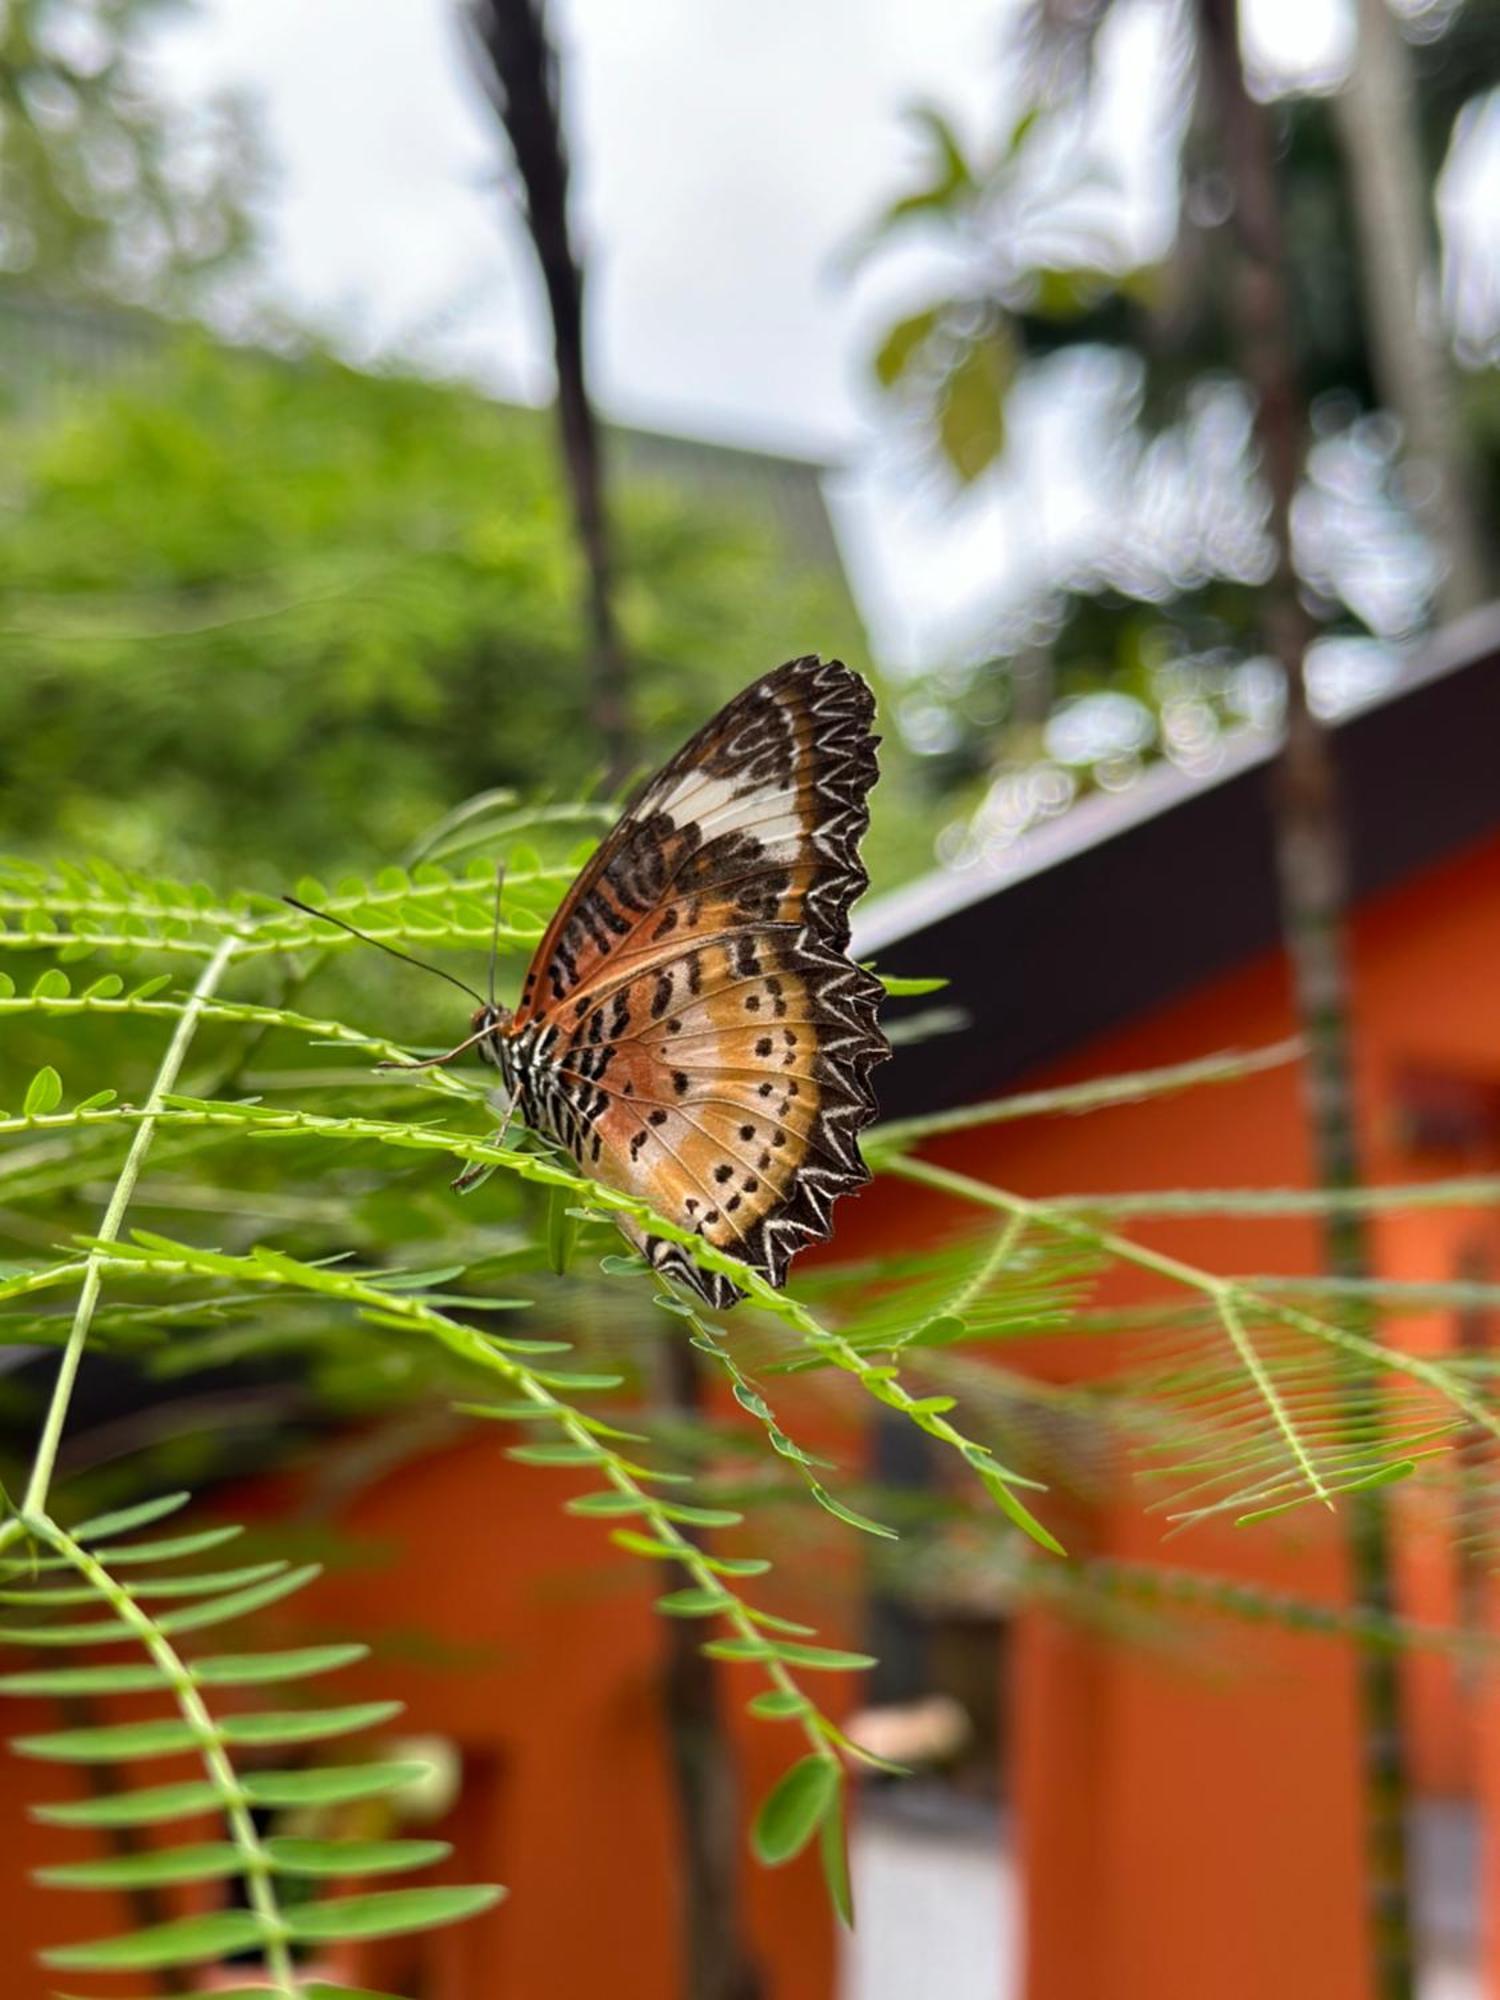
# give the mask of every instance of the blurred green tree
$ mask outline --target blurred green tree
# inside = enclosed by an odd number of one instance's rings
[[[107,853],[117,864],[214,874],[233,867],[270,889],[308,870],[335,872],[372,852],[398,856],[458,800],[496,786],[573,796],[599,774],[576,550],[547,417],[411,378],[363,375],[313,354],[291,364],[198,341],[174,345],[121,381],[75,395],[43,424],[15,421],[0,453],[0,776],[10,844]],[[620,609],[637,677],[648,750],[666,752],[730,693],[785,657],[816,648],[866,665],[858,620],[836,560],[801,560],[754,493],[662,472],[619,481]],[[888,878],[923,865],[929,850],[898,745],[889,745],[877,871]]]
[[[157,89],[146,64],[144,46],[156,19],[183,0],[10,0],[0,11],[0,277],[56,297],[106,297],[131,303],[184,306],[198,301],[208,280],[222,278],[250,249],[255,234],[250,201],[259,173],[258,153],[243,106],[227,96],[181,106]]]

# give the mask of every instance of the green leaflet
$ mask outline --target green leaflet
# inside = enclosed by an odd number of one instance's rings
[[[872,1655],[786,1641],[727,1639],[707,1642],[702,1650],[712,1657],[729,1661],[749,1661],[778,1660],[785,1664],[815,1671],[861,1671],[877,1664]]]
[[[533,1371],[534,1379],[550,1389],[567,1394],[602,1393],[621,1387],[626,1379],[622,1374],[605,1372],[551,1372]]]
[[[137,1636],[133,1627],[119,1618],[36,1626],[0,1624],[0,1645],[44,1647],[92,1646],[133,1641]]]
[[[506,1456],[519,1463],[541,1466],[573,1466],[599,1463],[602,1455],[599,1447],[586,1444],[563,1442],[554,1444],[520,1445],[507,1447]]]
[[[276,1576],[269,1580],[214,1599],[183,1612],[173,1613],[156,1621],[159,1630],[171,1634],[198,1630],[243,1617],[291,1595],[322,1573],[320,1564],[309,1564]]]
[[[447,1858],[453,1850],[449,1844],[441,1841],[405,1840],[374,1841],[346,1840],[323,1841],[290,1837],[275,1837],[266,1842],[266,1850],[279,1873],[309,1877],[359,1877],[380,1873],[394,1873],[431,1866]]]
[[[147,1826],[219,1811],[225,1800],[217,1784],[202,1779],[170,1785],[147,1788],[104,1797],[39,1805],[32,1809],[34,1817],[49,1825],[97,1828]]]
[[[727,1595],[698,1587],[690,1587],[666,1594],[655,1600],[655,1608],[666,1615],[677,1617],[705,1617],[715,1615],[733,1608],[735,1600]]]
[[[286,1915],[291,1936],[310,1943],[390,1936],[456,1922],[493,1907],[506,1893],[498,1885],[398,1890],[295,1907]]]
[[[747,1703],[747,1712],[759,1719],[788,1719],[808,1713],[810,1706],[807,1698],[798,1693],[776,1688],[757,1693]]]
[[[747,1616],[757,1627],[766,1631],[790,1635],[794,1637],[815,1637],[816,1628],[765,1611],[755,1606],[748,1609]]]
[[[397,1996],[388,1995],[365,1989],[355,1989],[321,1983],[316,1983],[305,1988],[304,2000],[397,2000]],[[257,1995],[216,1995],[214,2000],[264,2000],[264,1993]]]
[[[156,1579],[148,1578],[135,1581],[130,1588],[137,1599],[184,1598],[208,1596],[284,1574],[290,1566],[284,1561],[271,1561],[230,1571]],[[17,1604],[40,1609],[98,1603],[100,1593],[87,1583],[68,1586],[40,1586],[28,1589],[0,1588],[0,1604]]]
[[[918,977],[877,974],[890,997],[919,997],[943,990],[951,983],[944,977]]]
[[[684,1554],[683,1547],[628,1529],[618,1529],[611,1532],[610,1539],[618,1546],[631,1553],[655,1559],[681,1561]],[[706,1556],[700,1554],[699,1559],[703,1566],[716,1575],[739,1578],[747,1578],[766,1574],[771,1568],[770,1562],[763,1558]]]
[[[204,1740],[186,1719],[175,1717],[137,1723],[64,1731],[13,1740],[12,1747],[19,1754],[65,1762],[112,1762],[192,1751]],[[218,1724],[219,1739],[232,1744],[274,1746],[312,1742],[378,1726],[401,1713],[402,1703],[385,1701],[328,1709],[309,1709],[278,1713],[253,1713],[222,1718]]]
[[[199,1658],[190,1663],[193,1680],[203,1685],[238,1688],[288,1682],[321,1675],[357,1663],[368,1657],[369,1647],[355,1642],[256,1654],[250,1653]]]
[[[122,1725],[71,1730],[13,1739],[10,1748],[19,1755],[67,1763],[112,1762],[172,1754],[197,1749],[202,1739],[189,1723],[180,1717]]]
[[[818,1482],[810,1480],[808,1484],[813,1497],[823,1509],[846,1524],[864,1532],[883,1539],[899,1540],[898,1531],[858,1512],[830,1492]]]
[[[208,1963],[262,1944],[267,1934],[260,1918],[244,1911],[226,1911],[188,1918],[88,1944],[58,1948],[41,1954],[44,1964],[57,1969],[90,1971],[143,1970]]]
[[[126,1889],[147,1886],[163,1886],[221,1879],[239,1872],[244,1862],[239,1849],[229,1842],[213,1842],[43,1868],[33,1872],[33,1880],[46,1886],[85,1889]]]
[[[25,1118],[42,1117],[56,1109],[62,1098],[61,1079],[56,1069],[46,1065],[33,1076],[24,1097],[22,1111]]]
[[[733,1509],[707,1507],[675,1502],[658,1502],[657,1511],[667,1519],[675,1523],[706,1528],[725,1528],[739,1526],[745,1518],[743,1514]]]
[[[843,1924],[852,1929],[854,1925],[854,1906],[849,1864],[847,1829],[842,1786],[840,1785],[819,1824],[820,1860],[825,1883],[833,1906]]]
[[[397,1997],[365,1989],[355,1989],[318,1982],[305,1988],[304,2000],[397,2000]],[[263,1992],[257,1995],[217,1995],[214,2000],[264,2000]]]
[[[567,1275],[578,1233],[579,1221],[573,1210],[573,1198],[567,1189],[553,1188],[547,1196],[546,1230],[546,1246],[548,1267],[559,1277]]]
[[[94,1547],[114,1535],[128,1533],[153,1523],[181,1509],[192,1498],[188,1491],[179,1491],[153,1500],[87,1519],[69,1531],[75,1541]]]
[[[36,1669],[0,1676],[0,1696],[27,1698],[145,1692],[167,1685],[167,1676],[155,1664],[147,1662],[50,1670]]]
[[[156,1541],[112,1546],[100,1553],[100,1558],[112,1570],[158,1562],[167,1562],[210,1551],[242,1535],[243,1527],[237,1523],[225,1525],[173,1538],[164,1537]],[[45,1565],[49,1568],[70,1567],[62,1559],[48,1558]]]
[[[644,1495],[611,1489],[577,1496],[565,1502],[565,1511],[576,1515],[594,1517],[615,1517],[623,1515],[638,1515],[649,1512],[652,1504]]]
[[[385,1700],[328,1708],[243,1714],[222,1718],[219,1725],[224,1741],[237,1746],[282,1746],[318,1741],[380,1727],[403,1713],[404,1705],[401,1701]]]
[[[401,1789],[426,1776],[432,1767],[422,1761],[405,1760],[297,1771],[254,1772],[241,1779],[243,1795],[256,1806],[280,1808],[308,1805],[336,1805],[374,1797]]]
[[[833,1756],[812,1753],[785,1772],[762,1803],[751,1829],[751,1846],[757,1858],[767,1866],[779,1866],[795,1857],[807,1844],[832,1806],[836,1805],[841,1785],[841,1769]]]
[[[1067,1551],[1060,1542],[1030,1511],[1018,1497],[1003,1469],[991,1462],[976,1463],[975,1468],[986,1490],[1012,1522],[1041,1546],[1054,1555],[1065,1556]]]

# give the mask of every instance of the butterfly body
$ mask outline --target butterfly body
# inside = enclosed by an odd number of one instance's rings
[[[650,1203],[653,1209],[780,1283],[796,1250],[829,1234],[832,1200],[867,1180],[857,1137],[875,1111],[868,1070],[890,1052],[876,1020],[880,983],[848,959],[848,908],[867,883],[857,848],[868,823],[867,793],[877,774],[872,698],[864,682],[839,663],[808,658],[790,662],[738,695],[644,789],[588,864],[539,945],[515,1012],[482,1006],[472,1022],[481,1055],[499,1068],[524,1122],[568,1151],[589,1176]],[[680,1245],[626,1224],[626,1233],[658,1268],[720,1307],[742,1295],[727,1278],[699,1270]]]

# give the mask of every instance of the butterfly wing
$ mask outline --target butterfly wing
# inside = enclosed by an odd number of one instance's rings
[[[797,1249],[828,1236],[833,1199],[867,1180],[857,1138],[875,1110],[868,1072],[890,1052],[876,1021],[880,984],[848,960],[849,908],[868,881],[857,850],[868,823],[867,794],[877,775],[872,698],[864,682],[838,662],[793,660],[740,694],[648,784],[597,853],[542,940],[510,1032],[536,1048],[538,1084],[524,1109],[569,1146],[586,1170],[752,1265],[779,1286]],[[699,1271],[680,1246],[627,1229],[654,1264],[720,1306],[740,1295],[727,1281]]]

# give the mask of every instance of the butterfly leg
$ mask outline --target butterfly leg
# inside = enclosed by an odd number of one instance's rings
[[[487,1178],[494,1170],[494,1162],[474,1161],[464,1168],[451,1184],[453,1192],[467,1193]],[[512,1100],[492,1142],[497,1147],[503,1145],[516,1110]]]

